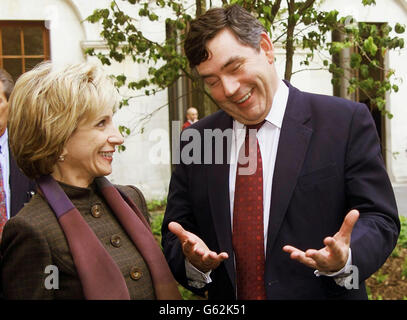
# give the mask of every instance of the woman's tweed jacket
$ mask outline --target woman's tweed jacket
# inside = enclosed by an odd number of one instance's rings
[[[52,210],[41,196],[37,193],[31,200],[17,215],[8,221],[4,230],[0,251],[2,257],[1,268],[1,276],[3,295],[6,299],[84,299],[80,281],[64,234]],[[97,192],[93,184],[88,188],[75,187],[60,183],[60,185],[121,270],[127,285],[131,299],[155,299],[154,291],[148,267],[136,248],[112,213],[106,203]],[[138,207],[148,220],[148,213],[145,200],[141,192],[137,188],[129,186],[116,186],[134,201]]]

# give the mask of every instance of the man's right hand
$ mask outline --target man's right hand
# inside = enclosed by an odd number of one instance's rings
[[[215,252],[210,250],[207,246],[199,237],[192,233],[185,230],[179,223],[175,222],[170,222],[168,226],[169,230],[176,235],[181,243],[184,255],[189,261],[195,267],[202,272],[205,273],[218,267],[222,261],[228,258],[228,254],[225,252],[218,254]]]

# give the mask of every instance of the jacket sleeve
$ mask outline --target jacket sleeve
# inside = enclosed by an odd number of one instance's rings
[[[44,266],[53,265],[50,248],[45,237],[38,228],[34,228],[28,221],[17,216],[8,221],[5,226],[1,243],[0,251],[2,256],[1,267],[1,276],[3,295],[4,299],[22,299],[26,300],[35,299],[53,299],[53,290],[46,289],[45,283],[46,279],[49,274],[45,272]]]
[[[199,289],[188,285],[188,280],[186,276],[185,261],[185,257],[182,250],[181,244],[177,237],[168,229],[168,225],[171,221],[175,221],[181,224],[183,228],[199,236],[198,232],[195,228],[194,218],[192,212],[192,206],[189,200],[188,189],[188,169],[186,165],[182,163],[177,165],[172,175],[170,183],[166,209],[162,226],[162,245],[166,259],[175,278],[180,284],[189,290],[199,295],[203,295],[208,286]]]
[[[130,191],[128,188],[127,193],[131,198],[140,210],[146,219],[149,224],[151,225],[151,217],[148,211],[148,210],[145,198],[143,194],[137,187],[130,185],[126,186],[130,188]]]
[[[356,209],[360,211],[360,216],[353,230],[351,238],[351,246],[353,263],[358,269],[360,282],[365,280],[382,266],[395,247],[400,230],[400,223],[393,191],[384,163],[382,156],[380,144],[374,122],[366,105],[358,104],[351,123],[345,162],[345,173],[346,195],[349,209]]]

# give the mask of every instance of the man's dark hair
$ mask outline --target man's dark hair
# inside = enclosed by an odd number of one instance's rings
[[[3,86],[3,90],[5,94],[7,100],[9,100],[9,98],[14,87],[14,82],[12,76],[5,70],[0,68],[0,82],[2,82]]]
[[[214,8],[209,10],[204,14],[191,22],[189,30],[184,45],[185,53],[189,61],[190,67],[193,68],[208,58],[208,53],[206,47],[207,42],[215,37],[217,33],[225,28],[229,28],[241,43],[249,46],[258,50],[260,49],[261,32],[267,32],[263,25],[247,11],[238,5],[232,5],[224,8]]]

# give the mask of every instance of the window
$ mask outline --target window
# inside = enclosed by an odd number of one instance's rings
[[[10,73],[15,81],[23,73],[31,69],[40,62],[50,59],[49,40],[49,31],[45,26],[45,21],[0,21],[0,68],[4,69]]]

